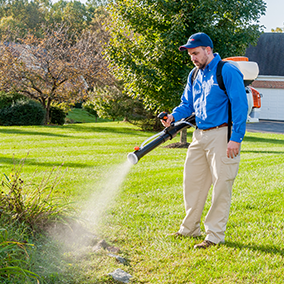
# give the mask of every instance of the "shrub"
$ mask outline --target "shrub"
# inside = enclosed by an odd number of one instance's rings
[[[71,110],[71,106],[73,106],[73,104],[72,103],[60,102],[61,103],[57,102],[53,102],[52,105],[53,106],[57,107],[64,111],[66,114]]]
[[[74,104],[74,108],[80,108],[78,109],[82,108],[83,102],[77,102],[75,103]]]
[[[10,106],[0,109],[0,124],[5,126],[18,125],[39,125],[43,124],[45,116],[45,111],[41,104],[35,101],[25,99],[21,99],[14,102]]]
[[[99,117],[115,120],[121,118],[139,127],[144,130],[153,130],[157,131],[163,128],[160,122],[156,117],[153,111],[145,109],[143,101],[137,98],[130,97],[122,91],[120,87],[114,86],[107,86],[103,87],[95,87],[93,92],[89,93],[89,97],[94,107],[94,109],[97,113]]]
[[[28,100],[24,95],[14,92],[7,93],[3,91],[1,91],[0,94],[0,109],[7,107],[9,107],[14,103],[19,100]]]
[[[66,113],[60,106],[51,106],[49,111],[50,119],[50,123],[53,124],[63,125],[65,123]]]
[[[89,101],[88,101],[84,103],[83,102],[82,108],[88,112],[90,114],[96,117],[97,118],[98,116],[97,111],[95,109],[95,104],[93,102]]]

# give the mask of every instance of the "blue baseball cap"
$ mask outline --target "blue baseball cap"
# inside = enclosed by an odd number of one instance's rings
[[[209,46],[209,47],[213,48],[213,43],[211,39],[207,34],[201,32],[193,34],[189,37],[188,42],[184,45],[180,46],[178,50],[183,51],[187,49],[194,48],[201,46],[205,46],[205,47]]]

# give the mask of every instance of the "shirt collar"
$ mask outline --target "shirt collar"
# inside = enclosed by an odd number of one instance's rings
[[[220,55],[217,53],[212,54],[214,55],[214,57],[212,61],[206,66],[204,71],[206,70],[210,71],[216,66],[217,66],[218,63],[221,59]]]

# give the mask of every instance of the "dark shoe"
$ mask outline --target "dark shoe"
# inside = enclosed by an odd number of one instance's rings
[[[205,249],[211,246],[215,246],[216,244],[208,240],[204,240],[202,243],[198,244],[197,244],[193,247],[197,249],[203,248],[201,249]]]

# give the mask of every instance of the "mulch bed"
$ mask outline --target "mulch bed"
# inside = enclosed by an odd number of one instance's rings
[[[165,148],[189,148],[187,147],[191,144],[189,143],[183,143],[177,142],[179,143],[173,143],[166,146],[163,147]]]

